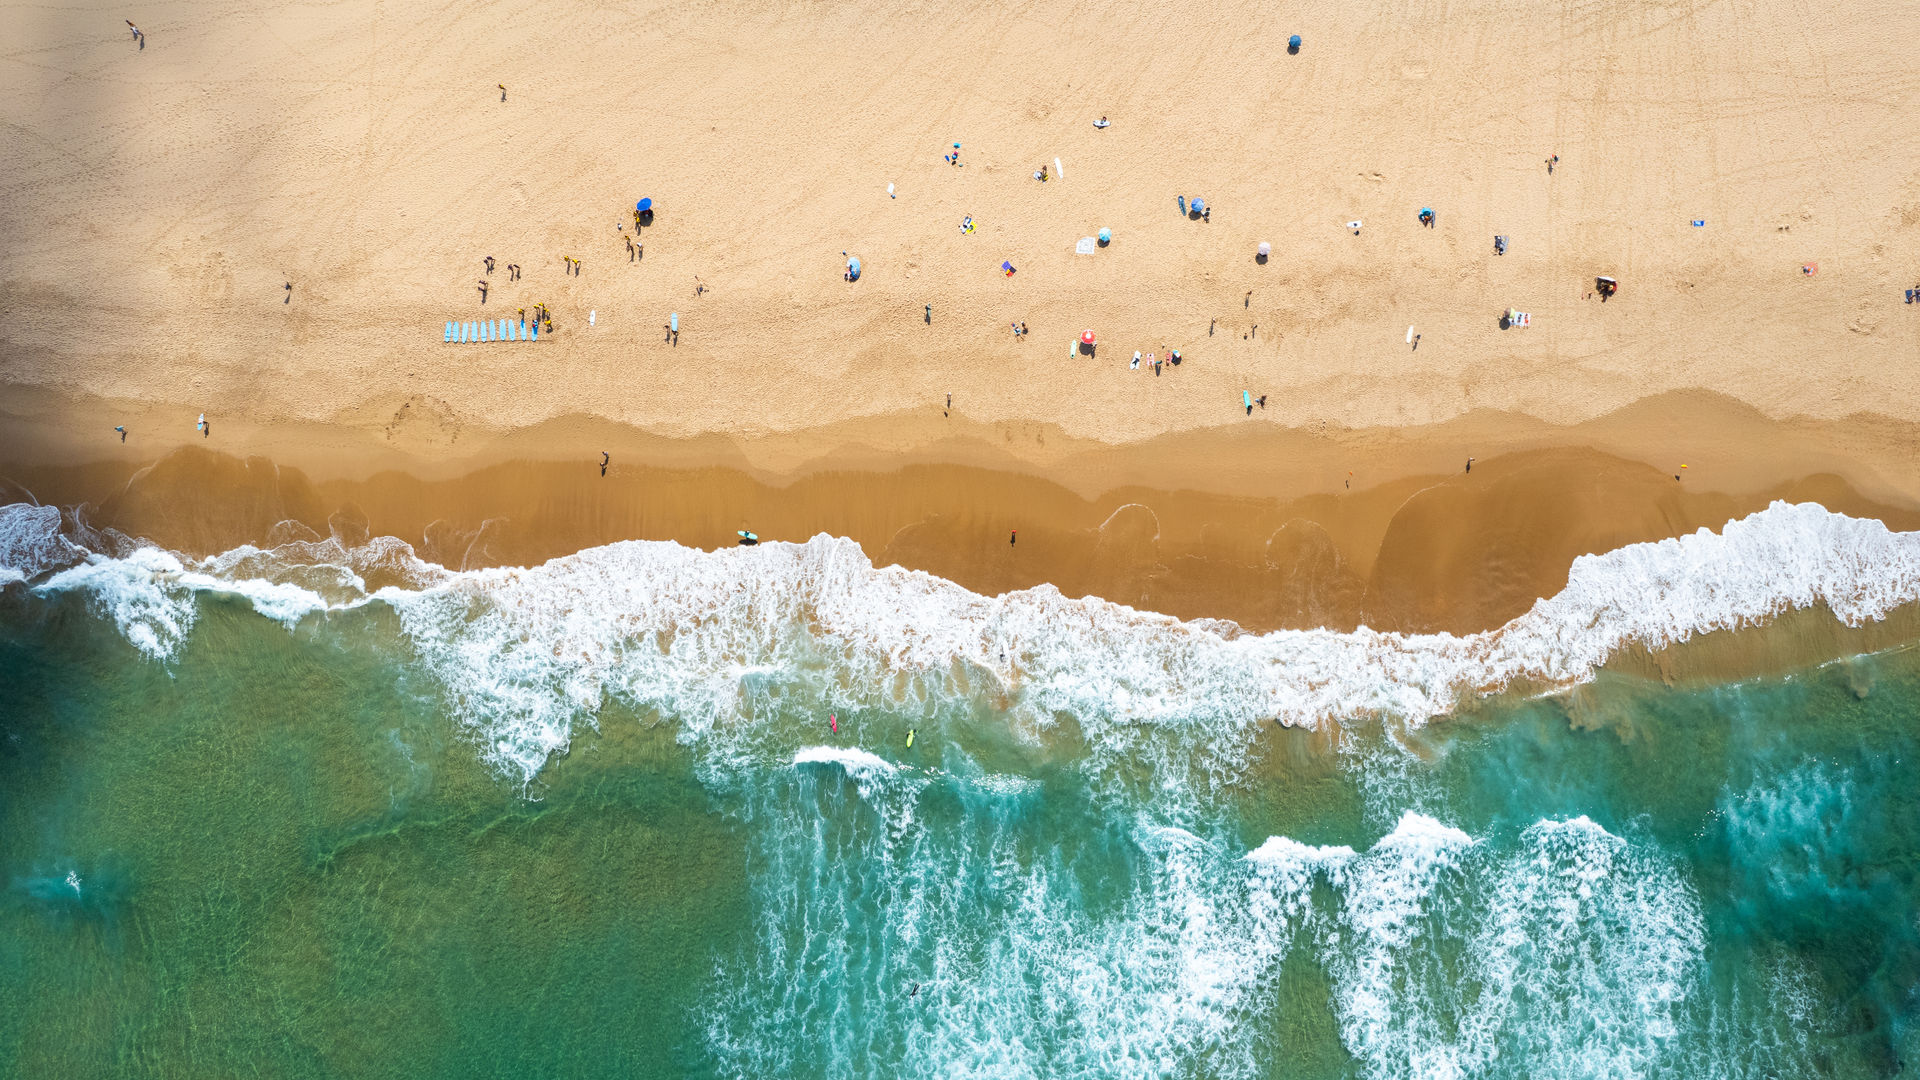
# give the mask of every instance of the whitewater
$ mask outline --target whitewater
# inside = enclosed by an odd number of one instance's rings
[[[934,721],[957,700],[991,700],[1014,732],[1034,740],[1071,715],[1101,760],[1149,761],[1184,786],[1232,783],[1261,725],[1313,726],[1383,716],[1416,725],[1519,683],[1545,692],[1581,683],[1625,646],[1667,647],[1702,633],[1760,625],[1788,610],[1822,606],[1853,627],[1920,598],[1920,537],[1809,505],[1779,503],[1724,527],[1575,559],[1565,589],[1494,631],[1468,635],[1312,630],[1251,634],[1221,620],[1179,620],[1092,598],[1067,598],[1049,585],[989,598],[923,572],[875,567],[855,543],[831,537],[706,552],[670,542],[629,541],[581,551],[536,567],[453,571],[417,558],[407,544],[389,537],[351,548],[317,537],[194,559],[82,526],[56,508],[18,504],[0,508],[0,576],[44,594],[78,591],[140,651],[164,664],[192,630],[196,594],[231,595],[288,627],[376,603],[399,614],[409,644],[495,768],[527,783],[608,700],[670,716],[717,762],[790,754],[793,739],[756,720],[791,699],[842,711],[881,709]]]

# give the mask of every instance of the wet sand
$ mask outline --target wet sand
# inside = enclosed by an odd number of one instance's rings
[[[951,430],[952,418],[893,417],[866,426],[905,449],[842,442],[845,432],[813,432],[814,457],[795,452],[807,439],[775,445],[714,439],[673,442],[591,421],[466,439],[471,457],[408,455],[395,439],[366,440],[352,429],[321,429],[303,449],[288,429],[221,430],[150,459],[88,435],[96,460],[75,466],[50,463],[62,452],[83,453],[47,429],[16,423],[0,446],[0,476],[42,502],[87,507],[86,520],[195,555],[294,536],[401,537],[427,558],[454,568],[529,564],[620,539],[670,540],[703,549],[732,545],[743,528],[767,541],[802,540],[821,532],[853,538],[876,563],[927,571],[987,595],[1050,583],[1069,596],[1091,595],[1184,618],[1227,619],[1249,630],[1315,626],[1468,632],[1495,627],[1562,588],[1575,557],[1724,524],[1777,500],[1808,501],[1905,530],[1920,528],[1913,476],[1887,472],[1911,434],[1897,425],[1781,425],[1725,400],[1655,401],[1575,428],[1546,428],[1509,419],[1384,431],[1210,430],[1121,447],[1079,444],[1044,429],[965,425],[965,433],[911,443],[915,430]],[[1697,447],[1686,471],[1621,454],[1652,429]],[[595,446],[614,453],[604,478]],[[1462,447],[1482,450],[1468,474]],[[256,450],[242,457],[224,451],[235,442]],[[563,448],[560,460],[531,451]]]

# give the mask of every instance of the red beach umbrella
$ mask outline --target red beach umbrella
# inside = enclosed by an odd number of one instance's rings
[[[1082,333],[1080,340],[1083,344],[1090,345],[1095,345],[1095,331],[1088,329]]]

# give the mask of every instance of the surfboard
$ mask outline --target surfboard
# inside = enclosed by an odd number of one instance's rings
[[[912,747],[916,731],[910,728],[906,743],[908,748]]]

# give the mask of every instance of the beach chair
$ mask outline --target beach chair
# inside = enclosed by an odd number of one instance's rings
[[[498,323],[490,320],[488,326],[489,341],[496,341],[501,340],[501,335]]]
[[[446,321],[445,328],[444,342],[452,343],[455,339],[455,323],[452,321]]]
[[[472,322],[463,322],[460,326],[460,343],[467,343],[471,342],[475,336]]]
[[[529,340],[537,341],[539,336],[539,325],[537,321],[530,327],[530,336]]]

